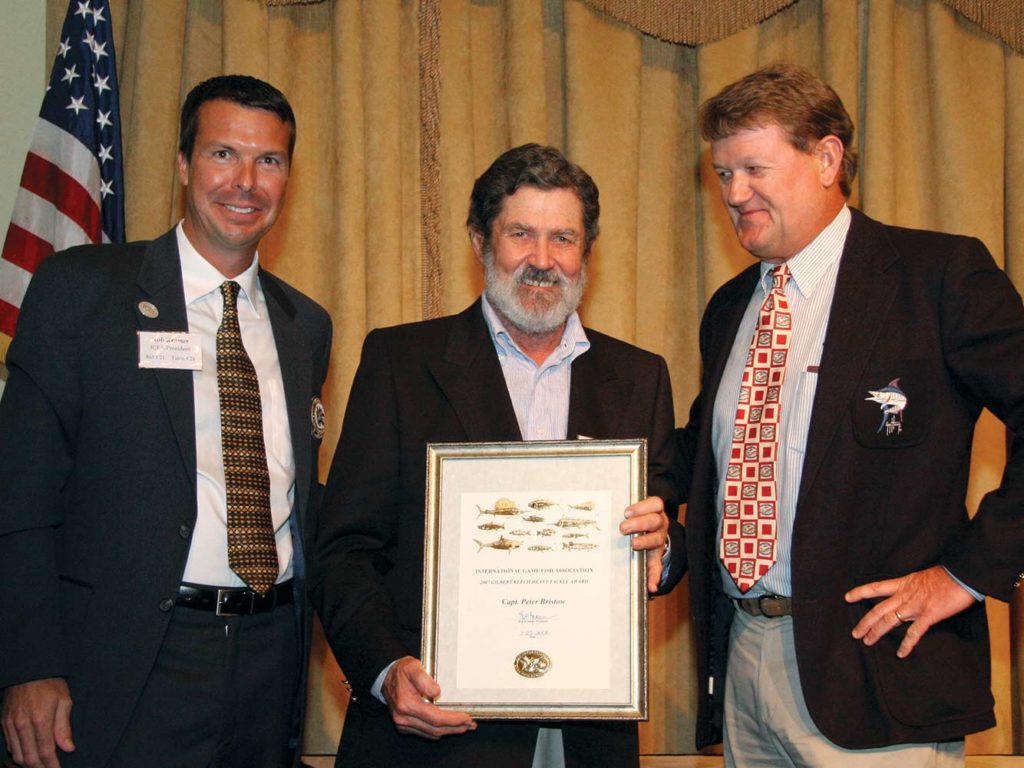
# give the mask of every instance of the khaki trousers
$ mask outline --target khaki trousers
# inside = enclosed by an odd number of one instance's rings
[[[776,768],[780,766],[795,768],[962,768],[964,764],[964,741],[923,744],[904,744],[875,749],[848,750],[831,743],[815,726],[807,710],[798,676],[791,616],[773,618],[753,617],[737,609],[731,632],[726,685],[724,731],[725,765],[740,768]],[[836,701],[835,706],[841,708],[844,702]]]

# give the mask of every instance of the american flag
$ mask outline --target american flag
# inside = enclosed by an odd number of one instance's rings
[[[123,185],[120,120],[114,49],[108,0],[71,0],[66,16],[55,60],[27,156],[0,260],[0,335],[13,336],[19,307],[32,275],[39,263],[52,253],[77,244],[124,241]],[[0,337],[0,350],[6,346]]]

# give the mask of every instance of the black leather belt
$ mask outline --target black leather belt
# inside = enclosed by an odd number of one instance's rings
[[[745,599],[732,598],[732,602],[741,610],[752,616],[760,617],[775,618],[783,616],[792,615],[792,598],[775,595],[766,595],[758,597]]]
[[[177,606],[213,612],[220,616],[251,615],[270,611],[279,606],[293,603],[293,591],[292,580],[273,586],[264,596],[247,588],[218,588],[181,584],[176,601]]]

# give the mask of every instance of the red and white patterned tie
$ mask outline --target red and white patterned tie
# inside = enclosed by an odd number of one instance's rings
[[[774,267],[771,273],[773,284],[759,311],[757,324],[743,373],[726,478],[720,558],[741,592],[745,593],[763,577],[776,560],[777,521],[776,466],[781,405],[780,400],[791,333],[791,317],[784,289],[790,275],[787,265]]]

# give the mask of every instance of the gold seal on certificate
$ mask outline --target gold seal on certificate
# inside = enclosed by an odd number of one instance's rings
[[[442,689],[436,705],[469,713],[479,719],[645,719],[647,679],[645,553],[632,550],[629,538],[618,533],[625,508],[646,495],[646,443],[642,440],[580,440],[542,442],[429,444],[424,557],[423,664]]]
[[[551,660],[549,656],[542,651],[534,650],[526,650],[517,655],[514,664],[514,669],[519,675],[529,678],[538,678],[547,673],[551,666]]]

